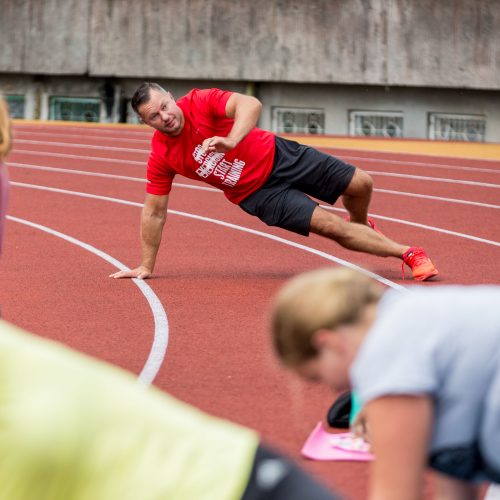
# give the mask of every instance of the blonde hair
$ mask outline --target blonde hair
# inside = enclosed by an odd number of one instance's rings
[[[11,122],[7,103],[4,98],[0,94],[0,161],[8,154],[10,150],[12,145],[11,126]]]
[[[365,306],[379,301],[384,292],[384,288],[372,279],[358,272],[348,269],[325,269],[302,274],[289,281],[277,295],[272,308],[272,333],[274,347],[282,363],[290,367],[295,367],[310,359],[314,358],[318,353],[312,341],[314,333],[322,329],[334,329],[341,325],[356,322]]]

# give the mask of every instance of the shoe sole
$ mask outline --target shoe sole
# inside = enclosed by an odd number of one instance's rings
[[[418,276],[419,277],[413,276],[413,278],[414,280],[419,281],[426,281],[433,277],[438,275],[440,273],[435,269],[433,270],[428,272]]]

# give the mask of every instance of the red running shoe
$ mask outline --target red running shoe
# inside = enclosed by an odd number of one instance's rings
[[[376,225],[374,220],[369,217],[368,218],[368,222],[370,226],[371,226],[373,230],[383,236],[385,236],[380,230],[377,225]]]
[[[423,248],[417,247],[411,247],[403,254],[403,263],[402,265],[403,279],[405,279],[404,270],[404,264],[408,265],[412,271],[413,279],[419,281],[424,281],[429,279],[434,276],[438,275],[438,271],[429,258]]]
[[[383,236],[385,236],[380,230],[373,219],[369,217],[368,216],[367,220],[370,227],[376,232]],[[349,215],[344,219],[348,222],[350,222],[350,218]]]

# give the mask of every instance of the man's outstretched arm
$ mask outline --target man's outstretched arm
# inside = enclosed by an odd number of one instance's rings
[[[226,152],[237,146],[256,125],[261,113],[262,105],[259,100],[254,97],[237,93],[233,93],[229,98],[226,104],[226,116],[229,118],[234,118],[234,123],[232,128],[227,137],[220,137],[218,136],[206,139],[203,143],[203,148],[205,152]]]
[[[144,279],[150,277],[154,268],[157,255],[161,241],[162,233],[166,218],[168,202],[168,195],[162,196],[147,194],[141,216],[140,230],[142,257],[141,264],[137,268],[127,271],[120,271],[112,274],[108,277],[117,278],[133,278]]]

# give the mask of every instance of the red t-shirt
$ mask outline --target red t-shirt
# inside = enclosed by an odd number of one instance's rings
[[[189,178],[202,181],[222,190],[230,201],[237,204],[261,187],[269,175],[273,165],[275,145],[274,134],[255,127],[234,149],[226,153],[202,153],[202,144],[205,139],[215,136],[227,136],[231,130],[234,120],[226,117],[225,109],[227,101],[232,93],[216,89],[208,89],[204,90],[194,89],[178,100],[177,104],[183,112],[185,122],[182,132],[177,136],[171,137],[157,131],[153,134],[152,147],[147,166],[147,192],[156,195],[169,195],[174,177],[177,173]]]

